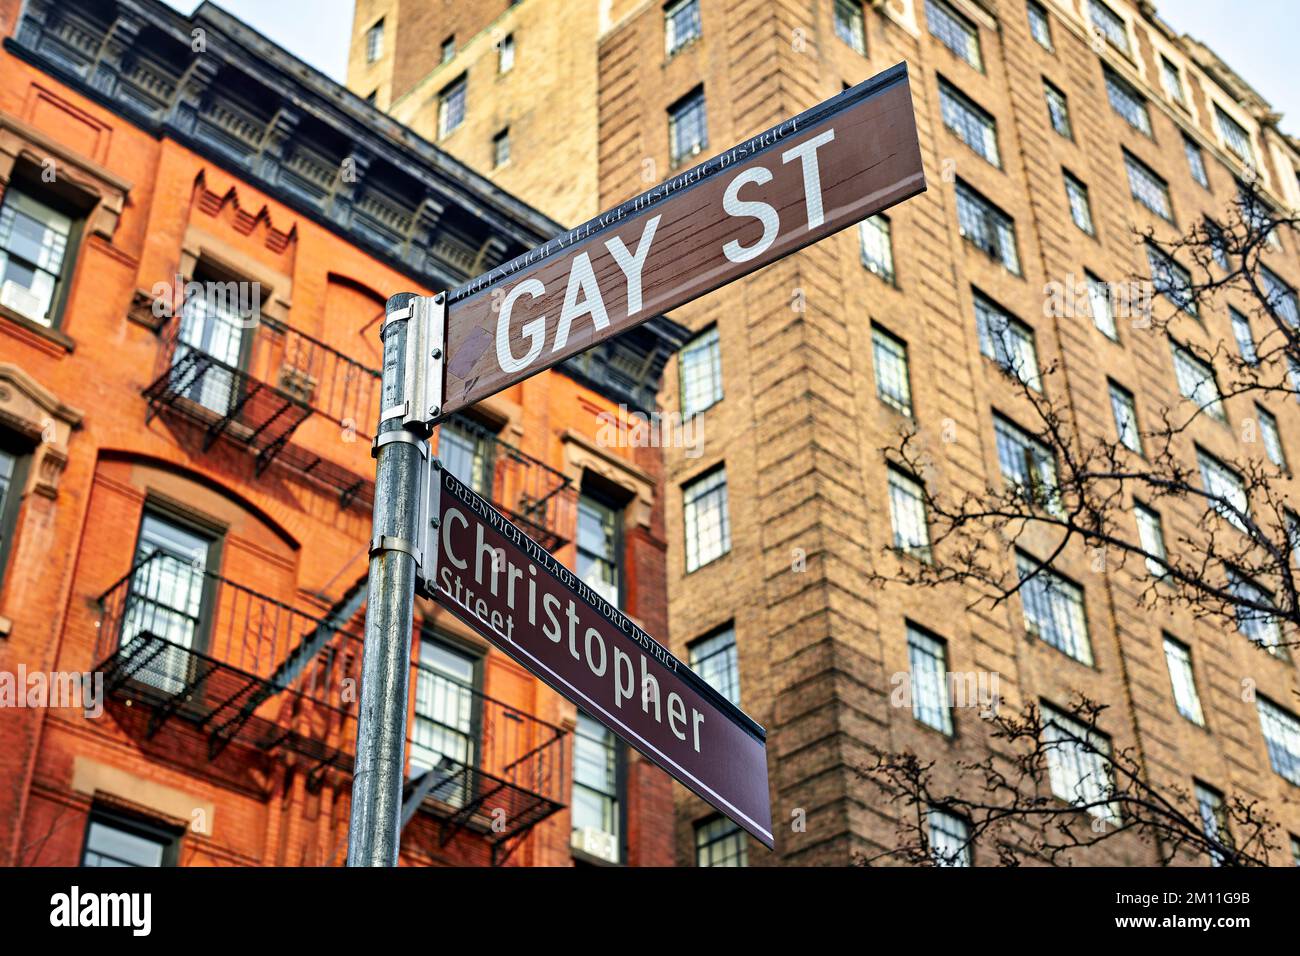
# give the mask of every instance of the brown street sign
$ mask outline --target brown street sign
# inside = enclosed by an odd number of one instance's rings
[[[450,414],[655,316],[677,307],[925,190],[925,184],[906,64],[902,63],[709,159],[452,291],[447,298],[447,353],[441,415]]]
[[[434,578],[426,585],[430,596],[473,629],[772,849],[765,730],[680,662],[672,654],[443,467],[431,466],[429,508],[437,523],[431,523],[428,553],[436,555]]]

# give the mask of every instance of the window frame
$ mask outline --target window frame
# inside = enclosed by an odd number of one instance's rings
[[[945,129],[964,144],[969,149],[995,168],[1002,169],[1001,157],[996,118],[957,87],[940,74],[938,80],[941,121]],[[976,137],[972,126],[984,135]],[[958,119],[951,116],[954,112],[960,115]]]
[[[615,501],[610,495],[592,487],[590,482],[585,482],[580,486],[577,504],[578,520],[581,520],[581,512],[585,500],[589,507],[599,508],[607,512],[612,525],[612,534],[607,543],[612,551],[613,558],[595,556],[593,560],[613,564],[614,579],[613,585],[616,595],[613,604],[621,609],[627,596],[626,585],[626,546],[625,535],[626,505]],[[577,566],[582,555],[595,555],[580,545],[580,536],[575,532],[574,544],[575,552],[575,572],[586,585],[596,591],[596,587],[579,574]],[[608,600],[608,595],[600,595]]]
[[[748,843],[745,831],[727,816],[717,813],[693,822],[693,842],[695,850],[695,867],[700,868],[710,868],[720,865],[711,861],[707,863],[701,862],[701,854],[719,844],[735,840],[738,851],[733,858],[739,860],[739,864],[725,864],[743,867],[748,866]],[[720,825],[720,835],[707,838],[701,843],[701,836],[710,828]]]
[[[1175,224],[1175,218],[1172,198],[1167,181],[1136,156],[1126,149],[1122,148],[1126,176],[1130,189],[1131,197],[1145,208],[1170,224]],[[1160,203],[1148,202],[1145,194],[1153,190],[1160,196]],[[1139,180],[1143,188],[1139,190]],[[1163,210],[1156,207],[1162,204]]]
[[[686,644],[687,652],[688,666],[717,692],[736,706],[740,706],[740,681],[738,645],[734,621],[730,621],[695,638]],[[734,697],[704,677],[704,665],[721,654],[728,654],[728,681],[734,691]],[[697,657],[698,650],[711,642],[719,642],[718,648],[701,657]],[[730,637],[730,643],[720,640],[725,637]]]
[[[1091,668],[1095,668],[1095,657],[1091,644],[1091,634],[1088,619],[1085,588],[1021,549],[1016,549],[1017,576],[1022,609],[1023,624],[1026,634],[1034,640],[1054,649],[1072,660]],[[1054,625],[1053,632],[1059,632],[1059,627],[1054,626],[1058,616],[1052,597],[1059,594],[1074,605],[1073,597],[1077,597],[1081,635],[1057,635],[1049,640],[1040,624],[1037,605],[1031,619],[1030,599],[1036,595],[1044,602]]]
[[[1057,86],[1045,77],[1043,76],[1044,96],[1049,118],[1049,124],[1055,133],[1072,142],[1074,141],[1073,128],[1070,113],[1068,96]],[[1058,99],[1063,121],[1064,131],[1056,124],[1056,113],[1053,109],[1053,96]]]
[[[367,65],[378,62],[384,56],[385,22],[385,17],[381,16],[367,29],[365,36],[365,53]]]
[[[684,573],[691,574],[714,563],[730,554],[732,545],[729,511],[730,507],[729,485],[724,462],[720,463],[681,483],[684,536]],[[719,486],[723,489],[719,532],[722,548],[716,555],[704,561],[700,561],[699,544],[696,545],[696,563],[691,565],[691,542],[689,509],[693,506],[699,508],[698,501],[705,495],[712,494]],[[707,488],[699,492],[694,500],[688,501],[687,497],[692,488],[714,479],[716,475],[721,475],[720,485]],[[696,539],[699,540],[699,515],[697,511],[696,518]]]
[[[981,73],[985,72],[982,50],[982,44],[978,26],[943,0],[925,0],[927,32],[938,40],[953,55]],[[967,40],[963,50],[958,50],[956,37],[951,31],[960,32]],[[943,23],[943,30],[936,29],[936,22]],[[973,40],[973,60],[971,57],[970,40]]]
[[[454,133],[464,125],[468,114],[468,73],[462,73],[443,87],[438,93],[438,112],[437,116],[438,132],[437,140],[442,141]],[[460,115],[456,125],[448,127],[447,122],[451,112],[451,101],[457,93],[460,98]]]
[[[88,210],[57,188],[51,188],[52,184],[44,183],[26,162],[15,162],[13,171],[0,196],[0,210],[8,205],[12,194],[21,195],[69,220],[63,256],[55,279],[47,314],[47,321],[35,319],[9,306],[3,306],[5,317],[11,316],[44,334],[61,337],[68,303],[88,220]]]
[[[699,0],[668,0],[663,7],[665,42],[665,56],[670,58],[691,43],[702,38],[702,18],[699,6]],[[676,36],[674,15],[687,8],[694,8],[694,15],[691,20],[694,31],[683,38]]]
[[[579,708],[573,731],[574,736],[573,759],[574,763],[570,788],[570,805],[574,804],[572,793],[578,787],[600,794],[605,799],[613,799],[616,804],[614,815],[618,831],[615,835],[619,857],[617,863],[592,857],[572,846],[572,834],[577,828],[573,826],[572,813],[570,808],[570,851],[576,858],[599,865],[626,865],[629,850],[627,819],[628,802],[627,781],[627,749],[620,738],[595,717]],[[586,784],[579,784],[576,770],[577,752],[577,738],[580,734],[582,716],[600,726],[610,743],[614,765],[614,794],[598,790]]]
[[[1151,121],[1150,108],[1146,97],[1131,83],[1110,67],[1103,63],[1103,77],[1107,95],[1107,99],[1112,111],[1123,119],[1127,125],[1151,139],[1154,139],[1154,128]],[[1133,105],[1135,115],[1142,117],[1140,122],[1136,122],[1116,105],[1117,93],[1119,99],[1127,105]]]
[[[1079,230],[1092,238],[1096,238],[1097,232],[1091,208],[1089,191],[1087,185],[1069,170],[1062,167],[1063,180],[1072,221]],[[1082,213],[1086,223],[1080,222],[1079,211],[1076,207],[1076,194],[1082,205]]]
[[[20,524],[22,504],[25,499],[34,450],[30,443],[23,441],[18,433],[0,428],[0,452],[12,458],[14,463],[3,500],[0,504],[0,594],[3,591]]]
[[[163,848],[159,868],[178,867],[180,851],[184,830],[127,810],[98,803],[93,803],[86,818],[77,866],[81,868],[97,868],[87,866],[86,856],[90,849],[89,845],[92,828],[96,824],[157,843]],[[148,868],[132,864],[130,868]]]
[[[675,169],[705,152],[709,146],[707,101],[703,84],[699,84],[669,105],[666,110],[667,118],[669,154],[670,167]],[[698,110],[700,139],[686,152],[679,152],[680,143],[678,133],[682,116],[689,110],[694,113]]]
[[[684,418],[704,413],[723,400],[725,396],[725,386],[722,369],[720,330],[715,322],[701,330],[684,344],[678,354],[678,367],[679,407]],[[688,352],[707,348],[709,353],[710,377],[716,382],[708,403],[695,407],[688,407],[688,383],[684,358]]]
[[[833,34],[857,54],[866,57],[867,51],[865,14],[861,0],[833,0],[832,5]],[[847,23],[841,20],[840,14],[847,11],[852,15]]]
[[[1045,6],[1037,0],[1026,0],[1027,19],[1031,36],[1042,48],[1051,53],[1055,53],[1050,17]],[[1041,23],[1044,37],[1040,37],[1035,27],[1035,23]]]
[[[1176,709],[1183,718],[1202,728],[1206,727],[1204,712],[1196,679],[1192,648],[1167,632],[1162,632],[1162,646],[1171,683],[1172,694]],[[1175,652],[1180,670],[1185,668],[1185,680],[1181,681],[1175,678],[1173,661],[1171,659],[1171,649]],[[1180,698],[1180,685],[1184,685],[1183,690],[1190,695],[1189,707],[1194,705],[1194,714],[1189,714]]]
[[[895,411],[909,418],[913,417],[914,410],[910,380],[910,362],[907,342],[873,321],[870,325],[873,375],[877,399]],[[889,352],[889,346],[896,350],[890,354],[893,360],[901,365],[901,378],[902,396],[888,393],[884,386],[886,376],[882,375],[881,351]]]
[[[949,693],[948,677],[949,673],[949,646],[946,640],[929,630],[910,621],[905,621],[905,632],[908,655],[909,683],[912,716],[916,722],[949,738],[955,736],[955,723],[952,712],[953,706]],[[914,653],[926,656],[931,661],[937,662],[937,676],[936,700],[922,703],[921,683]],[[937,714],[941,724],[937,725],[927,718],[930,713]]]

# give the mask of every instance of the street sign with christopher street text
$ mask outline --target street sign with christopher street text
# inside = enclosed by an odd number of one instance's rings
[[[906,64],[902,63],[774,126],[476,278],[447,294],[446,356],[440,417],[455,412],[663,312],[673,309],[925,190],[925,184]]]
[[[773,845],[764,730],[740,710],[451,473],[435,464],[430,471],[430,508],[438,520],[427,547],[436,553],[436,579],[425,584],[429,595],[464,622],[772,849]]]

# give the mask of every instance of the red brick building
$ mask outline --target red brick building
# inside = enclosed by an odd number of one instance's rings
[[[388,294],[449,288],[557,233],[559,227],[227,15],[205,4],[189,19],[152,0],[0,0],[0,191],[0,791],[0,864],[339,865],[346,849],[373,466],[369,448],[378,410],[379,324]],[[405,864],[617,862],[664,865],[674,858],[669,779],[431,603],[419,601],[413,636],[410,769],[452,768],[426,796],[415,795],[402,846]],[[667,630],[659,451],[608,447],[597,437],[600,413],[652,409],[664,363],[686,337],[681,327],[662,319],[494,397],[440,430],[438,454],[453,470],[609,594],[653,634]],[[89,698],[40,700],[43,674],[49,691],[76,691],[67,674],[86,674]]]

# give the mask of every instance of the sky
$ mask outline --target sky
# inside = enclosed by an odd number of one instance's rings
[[[1279,111],[1287,114],[1282,126],[1287,131],[1300,136],[1300,83],[1295,82],[1295,51],[1300,45],[1300,3],[1288,0],[1156,0],[1159,15],[1176,31],[1190,34],[1210,47]],[[344,81],[353,10],[353,0],[218,0],[220,6],[340,83]],[[188,15],[198,4],[197,0],[167,0],[173,7]]]

